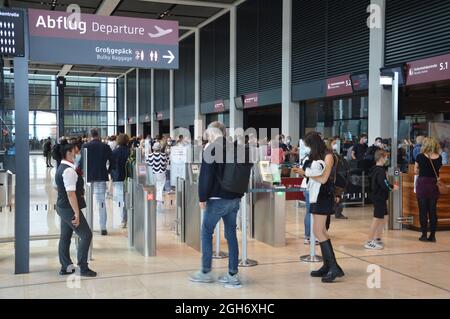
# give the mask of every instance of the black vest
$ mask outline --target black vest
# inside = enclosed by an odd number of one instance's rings
[[[55,183],[56,181],[58,195],[57,200],[57,207],[63,208],[70,209],[71,207],[65,187],[63,178],[63,174],[66,169],[72,169],[71,167],[65,164],[60,164],[55,175]],[[84,180],[78,173],[78,177],[76,185],[76,194],[79,208],[82,209],[86,207],[86,203],[84,197]]]

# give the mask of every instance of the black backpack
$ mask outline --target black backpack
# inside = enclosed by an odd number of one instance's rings
[[[250,175],[253,165],[250,160],[250,153],[248,145],[239,145],[235,144],[227,144],[224,152],[230,156],[223,166],[222,177],[218,176],[218,180],[223,191],[242,195],[248,192]],[[235,152],[231,158],[231,152]],[[227,159],[226,154],[223,159]]]
[[[61,161],[62,159],[60,148],[60,143],[59,145],[58,143],[54,145],[52,150],[52,154],[51,154],[53,159],[57,161]]]
[[[335,185],[337,189],[341,192],[345,191],[347,187],[349,182],[350,168],[349,164],[346,159],[345,159],[341,156],[335,155],[335,161],[337,161],[336,173],[335,180]]]

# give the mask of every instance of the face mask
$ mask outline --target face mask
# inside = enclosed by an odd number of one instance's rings
[[[367,139],[363,139],[363,143],[365,144],[369,141]]]
[[[310,155],[311,151],[311,148],[307,146],[306,145],[304,151],[305,149],[305,154]]]
[[[81,160],[81,154],[76,154],[75,157],[75,163],[77,163],[78,164]]]
[[[338,151],[338,145],[337,144],[333,144],[332,148],[334,151]]]

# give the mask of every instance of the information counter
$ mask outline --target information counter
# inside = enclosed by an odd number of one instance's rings
[[[413,217],[413,222],[410,227],[417,230],[420,229],[419,212],[416,195],[414,192],[414,165],[410,165],[407,173],[404,173],[402,177],[402,209],[404,217]],[[438,229],[443,230],[450,229],[450,194],[445,195],[441,195],[438,201],[437,209],[438,221]],[[440,172],[440,176],[442,180],[446,185],[450,185],[450,165],[441,167]]]

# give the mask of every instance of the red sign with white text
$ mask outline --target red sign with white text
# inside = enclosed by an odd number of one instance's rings
[[[326,96],[328,97],[344,95],[353,94],[353,91],[351,79],[350,75],[345,75],[341,76],[327,79],[327,87]]]
[[[259,105],[259,98],[257,93],[252,93],[254,94],[249,94],[244,96],[244,108],[251,108],[258,107]]]
[[[215,112],[224,112],[225,110],[225,104],[223,100],[219,100],[215,102],[214,107]]]
[[[450,79],[450,54],[445,55],[441,56],[415,61],[407,63],[408,76],[407,79],[407,85],[413,85],[431,82],[441,81]]]

